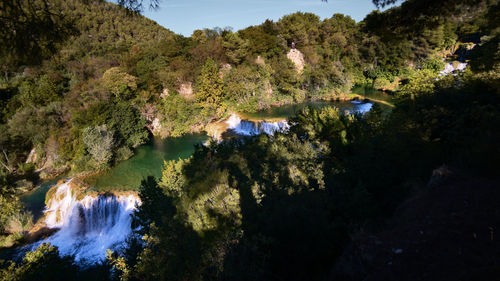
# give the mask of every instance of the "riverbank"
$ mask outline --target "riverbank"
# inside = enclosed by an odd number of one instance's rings
[[[34,214],[34,220],[38,220],[45,206],[45,193],[64,176],[76,178],[86,185],[100,192],[136,190],[143,178],[151,175],[157,178],[161,177],[161,171],[164,161],[186,159],[194,152],[194,146],[206,142],[209,136],[219,139],[227,132],[230,125],[227,122],[231,115],[223,119],[215,121],[206,126],[204,133],[192,134],[187,134],[181,137],[153,138],[147,143],[135,149],[134,154],[130,159],[118,162],[112,167],[105,170],[74,173],[70,172],[53,180],[43,182],[33,189],[22,196],[22,201],[28,210]],[[326,106],[335,106],[346,109],[353,109],[356,105],[350,102],[355,100],[379,103],[389,110],[394,106],[390,103],[392,97],[384,93],[374,92],[366,95],[352,93],[344,99],[334,99],[310,101],[302,103],[273,107],[252,113],[237,112],[234,117],[247,122],[261,123],[266,122],[270,124],[284,121],[304,108],[310,106],[318,108]]]
[[[385,100],[380,98],[353,93],[340,97],[311,100],[306,102],[300,103],[275,106],[255,112],[233,112],[227,117],[212,122],[204,127],[208,136],[218,140],[224,139],[224,135],[230,131],[234,131],[236,124],[234,123],[247,122],[254,123],[257,128],[262,125],[267,126],[278,127],[289,118],[305,108],[310,107],[319,108],[327,106],[335,106],[347,112],[365,112],[365,110],[356,108],[356,105],[371,104],[376,103],[381,105],[390,110],[394,105],[390,100],[389,95],[384,94]]]

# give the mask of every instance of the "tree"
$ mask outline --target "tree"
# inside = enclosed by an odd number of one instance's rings
[[[318,38],[319,32],[318,28],[320,23],[320,20],[318,16],[311,13],[306,13],[298,12],[293,14],[287,15],[280,19],[278,23],[280,30],[280,34],[286,39],[288,44],[291,45],[294,41],[298,46],[299,48],[306,45],[315,44]]]
[[[373,87],[378,90],[383,90],[384,92],[387,88],[391,87],[391,83],[388,79],[381,77],[379,78],[377,78],[374,80]]]
[[[403,84],[400,90],[400,94],[405,96],[412,97],[419,94],[432,93],[435,87],[435,82],[437,75],[433,70],[429,69],[422,69],[416,71],[412,73],[404,85]]]
[[[139,13],[143,12],[144,8],[144,0],[118,0],[118,5],[120,5],[135,13]],[[161,0],[149,0],[149,1],[148,5],[149,9],[155,10],[158,9],[160,4]]]
[[[57,91],[55,83],[50,79],[48,75],[43,75],[34,83],[29,80],[22,81],[19,87],[20,95],[19,99],[24,106],[37,105],[37,106],[49,104],[50,102],[58,100],[60,97]]]
[[[78,280],[78,267],[72,263],[71,257],[67,257],[61,258],[58,249],[55,247],[44,243],[37,249],[27,253],[19,264],[17,266],[15,263],[11,262],[9,266],[0,270],[0,281],[28,281],[32,280],[49,281]]]
[[[182,192],[183,192],[183,188],[186,181],[182,169],[187,161],[180,159],[176,160],[164,161],[164,165],[163,165],[161,181],[160,180],[159,185],[164,191],[164,193],[174,198],[179,198]]]
[[[57,0],[0,0],[0,36],[0,65],[5,74],[8,79],[8,72],[13,70],[21,64],[38,64],[44,59],[55,53],[61,44],[70,36],[77,33],[76,29],[74,25],[74,20],[67,16],[61,9],[61,2]]]
[[[140,243],[146,243],[145,247],[138,253],[129,257],[128,264],[134,264],[132,269],[123,264],[123,260],[108,254],[108,258],[112,261],[114,267],[122,273],[122,280],[129,278],[133,280],[198,280],[201,267],[198,261],[201,257],[199,236],[191,228],[185,225],[181,215],[177,211],[172,198],[164,193],[153,177],[148,177],[142,181],[138,191],[141,202],[134,214],[134,224],[141,226],[135,230],[144,238]]]
[[[23,207],[17,198],[11,194],[0,194],[0,235],[9,234],[17,234],[22,232],[26,228],[31,226],[31,214],[23,212]]]
[[[134,148],[144,143],[148,140],[149,136],[148,132],[145,127],[146,123],[140,112],[129,103],[121,102],[110,108],[108,114],[106,123],[114,133],[115,143],[115,147],[121,146],[132,147]]]
[[[82,133],[82,139],[86,147],[94,162],[94,166],[97,168],[103,168],[107,166],[112,158],[113,154],[114,141],[113,137],[113,133],[109,131],[106,125],[102,125],[98,126],[94,126],[85,128]]]
[[[202,68],[200,76],[198,77],[197,86],[197,90],[196,95],[198,101],[204,104],[213,105],[220,105],[221,101],[224,96],[223,86],[223,82],[221,77],[219,73],[219,68],[215,62],[215,61],[209,58],[205,62],[204,66]]]
[[[112,93],[117,97],[122,99],[126,99],[132,96],[132,94],[137,88],[136,77],[133,76],[123,71],[118,67],[113,67],[105,71],[101,79],[104,88],[108,90]]]
[[[225,50],[226,54],[232,63],[238,64],[246,57],[247,53],[247,49],[248,41],[241,39],[236,33],[228,32],[224,37],[223,46]]]

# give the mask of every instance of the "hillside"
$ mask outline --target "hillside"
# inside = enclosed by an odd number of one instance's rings
[[[141,206],[133,202],[118,208],[110,193],[104,193],[92,203],[72,200],[70,186],[63,183],[56,203],[74,212],[61,221],[62,246],[72,244],[64,249],[45,245],[27,252],[23,260],[0,261],[0,280],[327,280],[335,276],[341,279],[389,279],[426,278],[419,269],[425,266],[431,277],[446,279],[446,275],[487,276],[498,269],[497,248],[497,240],[484,234],[485,228],[498,222],[496,206],[500,152],[500,55],[499,0],[446,1],[448,7],[435,0],[406,0],[400,6],[368,14],[360,23],[341,13],[323,20],[314,14],[298,12],[237,31],[220,28],[197,30],[189,37],[178,35],[141,16],[104,1],[17,0],[42,5],[48,1],[65,17],[53,23],[68,36],[41,37],[29,44],[45,46],[32,61],[16,56],[20,50],[1,57],[3,76],[0,85],[0,246],[16,251],[15,246],[26,244],[33,217],[20,203],[19,197],[42,180],[60,176],[97,175],[141,152],[138,147],[157,138],[175,137],[205,131],[212,124],[235,114],[308,101],[349,99],[353,86],[383,91],[396,102],[387,113],[375,102],[366,113],[346,112],[332,106],[304,108],[286,120],[286,129],[270,135],[239,136],[195,146],[189,158],[166,161],[161,155],[154,161],[164,161],[161,178],[146,177],[137,188]],[[133,233],[118,239],[124,248],[95,249],[99,262],[87,268],[79,267],[78,260],[60,253],[74,253],[72,245],[89,246],[81,237],[98,238],[94,230],[113,230],[117,220],[120,234]],[[438,167],[452,167],[452,178],[434,178]],[[122,210],[123,220],[111,219]],[[430,257],[430,264],[416,250]],[[26,49],[26,57],[35,54]]]
[[[462,280],[497,280],[499,269],[497,228],[500,222],[500,218],[498,210],[499,186],[498,180],[487,179],[456,174],[450,173],[402,204],[389,221],[376,232],[357,235],[346,249],[332,273],[331,280]]]

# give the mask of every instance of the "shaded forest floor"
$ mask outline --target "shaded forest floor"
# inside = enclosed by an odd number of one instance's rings
[[[427,189],[400,206],[387,226],[377,233],[363,234],[357,235],[341,257],[332,273],[332,279],[337,280],[462,280],[500,280],[500,180],[453,176],[439,185]]]

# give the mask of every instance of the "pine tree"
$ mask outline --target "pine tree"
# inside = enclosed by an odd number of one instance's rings
[[[198,88],[196,96],[199,103],[205,104],[220,105],[224,93],[223,88],[223,82],[220,76],[218,67],[214,60],[210,59],[206,60],[205,64],[202,69],[201,73],[198,79]]]

